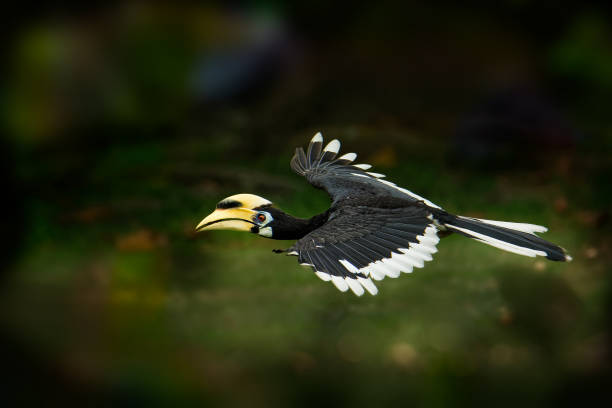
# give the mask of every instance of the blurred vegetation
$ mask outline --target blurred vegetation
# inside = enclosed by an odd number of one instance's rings
[[[442,9],[409,3],[395,9],[386,3],[322,10],[307,2],[250,4],[243,7],[151,5],[135,2],[94,10],[43,10],[23,23],[13,36],[1,106],[5,131],[0,159],[7,209],[2,240],[1,350],[10,375],[3,398],[14,398],[19,404],[193,406],[419,405],[424,406],[554,406],[583,403],[607,393],[610,374],[610,310],[612,129],[609,114],[612,27],[606,11],[577,4],[562,11],[525,1],[460,8],[450,3]],[[194,235],[193,228],[221,198],[244,191],[264,196],[288,212],[304,218],[327,209],[328,197],[291,172],[288,164],[295,147],[305,145],[315,130],[334,138],[392,180],[457,214],[547,225],[544,237],[567,248],[575,260],[567,265],[516,256],[454,235],[441,241],[434,262],[408,276],[380,282],[377,297],[344,295],[289,258],[270,251],[290,245],[230,231]]]

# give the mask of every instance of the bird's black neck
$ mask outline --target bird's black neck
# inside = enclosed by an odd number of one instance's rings
[[[308,219],[303,219],[294,217],[275,208],[272,213],[274,220],[272,227],[272,236],[269,238],[281,240],[296,240],[302,238],[307,234],[323,225],[328,220],[329,211],[314,216]]]

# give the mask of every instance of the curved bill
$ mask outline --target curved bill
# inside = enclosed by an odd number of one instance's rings
[[[252,219],[256,211],[244,208],[233,208],[229,209],[217,209],[201,221],[195,228],[196,232],[207,230],[227,230],[250,231],[253,225],[255,225]]]

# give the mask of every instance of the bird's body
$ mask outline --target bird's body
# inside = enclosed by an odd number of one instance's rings
[[[309,219],[295,218],[272,206],[270,201],[252,194],[240,194],[226,198],[217,205],[217,210],[207,217],[197,226],[196,230],[219,229],[232,229],[252,232],[268,238],[297,241],[291,248],[275,251],[297,256],[300,264],[310,266],[321,279],[332,282],[341,291],[351,290],[358,295],[368,292],[375,295],[378,291],[372,280],[382,280],[385,276],[393,278],[424,266],[424,262],[431,260],[440,236],[454,232],[510,252],[533,257],[542,256],[554,261],[567,261],[572,260],[562,248],[537,236],[535,232],[545,232],[546,228],[538,225],[485,220],[453,215],[426,199],[383,179],[384,175],[367,171],[371,166],[364,164],[352,164],[357,156],[352,152],[336,158],[341,144],[335,139],[323,148],[323,137],[318,133],[312,139],[307,151],[298,148],[291,162],[292,169],[307,179],[310,184],[325,191],[331,196],[332,204],[328,210]]]

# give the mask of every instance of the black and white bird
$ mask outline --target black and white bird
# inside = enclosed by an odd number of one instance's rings
[[[218,203],[215,211],[197,224],[196,231],[220,229],[247,231],[268,238],[284,240],[298,240],[290,248],[276,252],[297,256],[300,264],[311,267],[320,279],[331,282],[341,291],[352,290],[358,297],[367,291],[374,296],[379,291],[372,280],[379,281],[385,277],[396,278],[401,272],[410,273],[416,268],[422,268],[437,250],[439,236],[454,232],[509,252],[532,257],[541,256],[554,261],[570,261],[571,257],[562,248],[539,237],[535,234],[547,231],[546,227],[531,224],[486,220],[450,214],[429,200],[384,179],[384,175],[367,171],[372,167],[367,164],[353,164],[357,155],[351,152],[337,157],[340,147],[339,140],[333,140],[324,147],[322,135],[318,132],[312,139],[306,152],[299,147],[291,161],[291,168],[316,188],[325,190],[331,197],[332,203],[328,210],[309,219],[296,218],[274,207],[270,201],[252,194],[238,194],[227,198]]]

